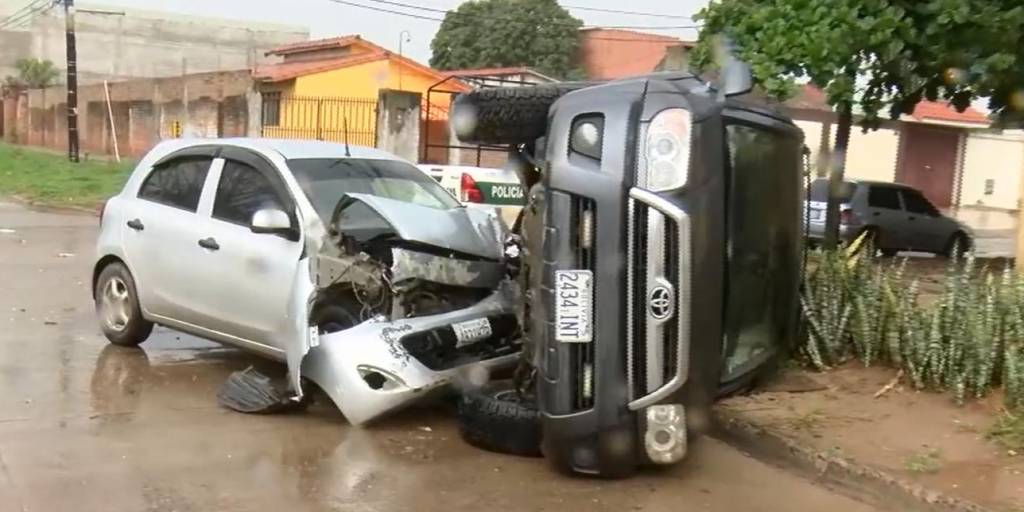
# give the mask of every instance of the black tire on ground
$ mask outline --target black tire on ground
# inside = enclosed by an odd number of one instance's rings
[[[119,262],[113,262],[102,269],[97,280],[94,299],[101,326],[101,330],[112,344],[123,346],[137,346],[146,340],[152,331],[154,324],[144,319],[140,308],[134,279],[125,265]]]
[[[963,231],[958,231],[951,236],[944,249],[943,254],[948,257],[954,256],[954,249],[956,252],[956,256],[961,257],[971,250],[971,240]]]
[[[541,430],[540,419],[536,404],[529,400],[521,401],[510,379],[492,382],[478,389],[467,391],[460,398],[458,405],[457,418],[462,436],[469,444],[488,451],[521,456],[541,457]]]
[[[454,103],[451,116],[453,129],[462,142],[484,144],[514,144],[532,142],[545,134],[549,107],[559,98],[566,93],[592,85],[584,82],[568,82],[564,83],[532,86],[480,89],[460,96]]]

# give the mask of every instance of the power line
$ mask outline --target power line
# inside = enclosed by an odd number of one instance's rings
[[[463,13],[453,10],[447,10],[421,6],[390,0],[362,0],[376,3],[441,14],[472,18],[483,18],[502,21],[521,23],[533,23],[529,20],[500,17],[480,16]],[[620,25],[622,26],[584,26],[580,28],[607,28],[659,30],[700,28],[696,25],[676,26]],[[379,7],[357,4],[341,0],[330,0],[344,4],[399,15],[403,15],[423,19],[429,19],[435,21],[443,21],[435,18],[403,12],[384,9]],[[576,25],[563,23],[548,23],[553,25],[570,26]]]
[[[605,13],[631,15],[678,19],[688,19],[692,20],[693,18],[689,16],[677,15],[672,15],[657,13],[608,9],[561,4],[562,7],[569,9],[574,9],[584,11],[588,11]]]
[[[7,17],[0,21],[0,29],[18,28],[30,22],[40,15],[52,9],[54,4],[49,0],[35,0],[34,2],[30,2]]]

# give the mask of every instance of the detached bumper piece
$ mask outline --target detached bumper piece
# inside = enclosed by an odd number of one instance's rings
[[[300,401],[293,398],[276,386],[270,378],[250,367],[244,370],[233,372],[222,386],[218,392],[218,402],[225,407],[242,413],[259,414],[268,414],[289,412],[301,408],[304,404]]]

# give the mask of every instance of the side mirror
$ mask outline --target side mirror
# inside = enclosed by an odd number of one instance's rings
[[[290,217],[284,211],[276,209],[262,209],[255,212],[252,219],[250,228],[253,233],[286,235],[290,239],[295,239],[296,232],[292,225]]]
[[[722,62],[720,83],[721,93],[725,97],[745,94],[751,91],[753,87],[752,71],[749,64],[739,59],[735,53],[735,45],[731,38],[724,35],[721,39],[721,62]]]

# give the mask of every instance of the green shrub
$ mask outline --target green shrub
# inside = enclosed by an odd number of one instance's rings
[[[846,247],[833,251],[818,251],[812,256],[812,269],[805,277],[801,302],[807,326],[802,351],[811,365],[821,371],[855,357],[866,366],[879,363],[902,369],[914,388],[950,391],[958,405],[970,397],[980,398],[996,387],[1003,386],[1007,407],[1024,407],[1024,279],[1008,265],[998,273],[986,268],[977,270],[973,254],[961,259],[951,258],[944,272],[942,295],[931,304],[921,304],[918,281],[905,282],[906,259],[884,263],[875,258],[870,241],[858,239]]]

